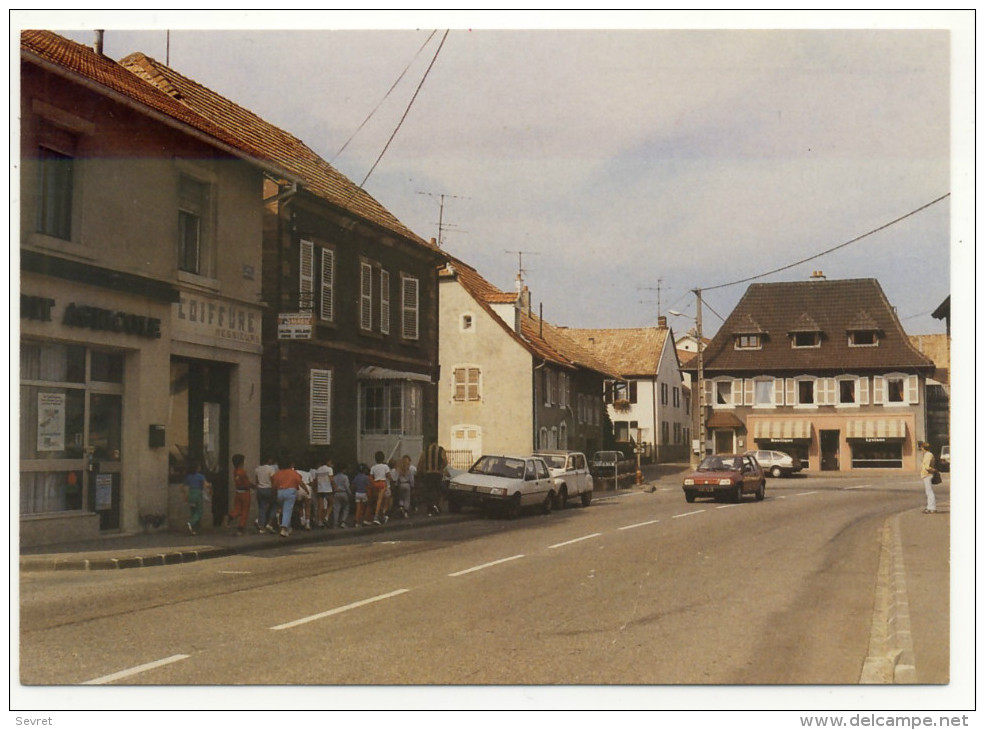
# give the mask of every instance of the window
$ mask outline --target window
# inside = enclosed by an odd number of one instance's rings
[[[559,427],[558,440],[558,449],[568,449],[567,423],[563,422]]]
[[[772,378],[767,380],[756,380],[754,384],[754,406],[766,407],[767,406],[772,407],[775,403],[774,394],[775,396],[775,383]]]
[[[637,381],[629,381],[627,385],[629,401],[632,404],[637,404],[637,399],[638,385]]]
[[[335,251],[330,248],[322,248],[321,253],[320,307],[319,312],[321,319],[328,321],[334,321],[334,295]]]
[[[71,240],[72,199],[73,191],[74,161],[72,157],[55,151],[46,147],[39,147],[39,183],[37,221],[38,232],[66,240]]]
[[[673,405],[676,409],[680,407],[680,388],[676,386],[673,389]]]
[[[839,400],[837,401],[841,404],[852,405],[856,404],[857,399],[856,392],[857,383],[853,380],[839,380],[838,396]]]
[[[682,443],[682,430],[680,422],[674,422],[674,439],[673,444],[678,445]]]
[[[309,388],[309,440],[312,445],[329,445],[331,441],[330,434],[331,398],[331,384],[332,372],[328,370],[312,369],[310,373]]]
[[[889,403],[903,403],[905,400],[905,380],[901,377],[886,377],[886,401]]]
[[[541,427],[539,431],[538,448],[545,449],[549,448],[547,444],[548,444],[548,431],[545,427]]]
[[[762,349],[762,336],[759,334],[741,334],[736,336],[735,341],[735,350],[755,350]]]
[[[412,340],[417,340],[419,336],[419,282],[417,278],[405,276],[402,279],[402,338]]]
[[[179,270],[198,275],[207,275],[205,256],[208,237],[208,228],[210,204],[210,185],[185,175],[181,175],[179,179],[178,199],[179,227]]]
[[[636,436],[638,425],[638,421],[615,421],[614,426],[615,441],[624,443],[632,441]]]
[[[908,375],[900,373],[894,373],[883,376],[874,376],[872,385],[873,391],[872,400],[873,404],[892,405],[914,405],[919,403],[919,377],[915,375]]]
[[[878,346],[878,337],[876,331],[855,331],[849,333],[849,347],[873,347]]]
[[[669,422],[665,421],[661,421],[661,439],[660,443],[664,445],[668,444],[670,440]]]
[[[465,332],[474,332],[474,321],[472,313],[466,313],[461,316],[460,325],[460,331]]]
[[[813,348],[820,347],[820,332],[794,332],[792,339],[792,348]]]
[[[668,404],[668,383],[660,383],[660,401],[663,406]]]
[[[420,383],[403,381],[368,381],[361,384],[361,434],[384,434],[421,435],[423,426],[422,411],[422,389]]]
[[[471,401],[478,401],[481,399],[480,388],[480,369],[473,367],[459,367],[454,369],[453,374],[453,400],[458,402]]]
[[[372,331],[372,279],[373,269],[372,265],[366,262],[361,262],[360,281],[360,326],[362,330],[368,331]]]
[[[733,405],[733,395],[732,388],[733,384],[731,380],[726,380],[724,381],[716,381],[714,385],[715,389],[715,403],[719,405]]]
[[[389,334],[390,328],[390,277],[389,272],[385,270],[380,270],[380,331],[384,334]]]
[[[803,405],[815,404],[815,384],[813,380],[799,380],[797,383],[797,403]]]

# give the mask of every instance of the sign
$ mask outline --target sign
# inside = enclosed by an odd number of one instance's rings
[[[37,451],[65,451],[65,423],[66,395],[62,393],[40,392],[38,396],[38,416]]]
[[[261,314],[259,308],[187,292],[182,292],[177,303],[172,304],[172,334],[174,338],[196,343],[248,351],[258,351],[261,344]]]
[[[110,473],[98,473],[95,478],[95,511],[104,511],[112,509],[112,497],[113,475]]]
[[[278,339],[285,340],[311,339],[313,335],[314,323],[314,316],[312,312],[301,312],[297,313],[282,313],[278,315]]]

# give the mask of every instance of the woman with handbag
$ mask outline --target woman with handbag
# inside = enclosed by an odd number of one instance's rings
[[[927,502],[926,508],[922,511],[926,514],[936,513],[936,497],[933,489],[933,485],[935,477],[939,480],[938,472],[935,466],[935,459],[930,449],[929,443],[925,442],[920,442],[920,448],[922,452],[922,457],[920,474],[924,484]]]

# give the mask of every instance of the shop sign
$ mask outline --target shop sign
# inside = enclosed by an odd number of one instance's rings
[[[184,335],[186,339],[205,338],[221,341],[230,344],[260,346],[260,318],[257,310],[225,301],[182,293],[177,303],[173,304],[173,315],[172,324],[176,334]]]
[[[311,339],[313,335],[314,323],[314,316],[312,312],[301,312],[297,313],[282,313],[278,315],[278,339],[285,340]]]
[[[95,480],[95,511],[106,511],[112,509],[112,495],[113,475],[110,473],[101,473],[96,475]]]
[[[884,443],[888,440],[885,438],[866,438],[863,440],[867,443]]]
[[[37,451],[65,451],[66,397],[64,393],[40,392],[38,396],[38,418]]]
[[[67,305],[62,316],[62,324],[69,327],[84,328],[99,331],[114,332],[155,339],[161,337],[161,320],[156,318],[92,306],[78,304],[73,302]],[[20,318],[46,322],[53,321],[53,314],[57,301],[51,298],[25,295],[21,294]]]

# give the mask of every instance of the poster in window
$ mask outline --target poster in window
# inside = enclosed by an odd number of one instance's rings
[[[98,473],[95,478],[95,511],[106,511],[112,509],[112,497],[113,473]]]
[[[66,397],[64,393],[40,392],[38,396],[38,437],[37,451],[63,451],[65,447],[66,405]]]

